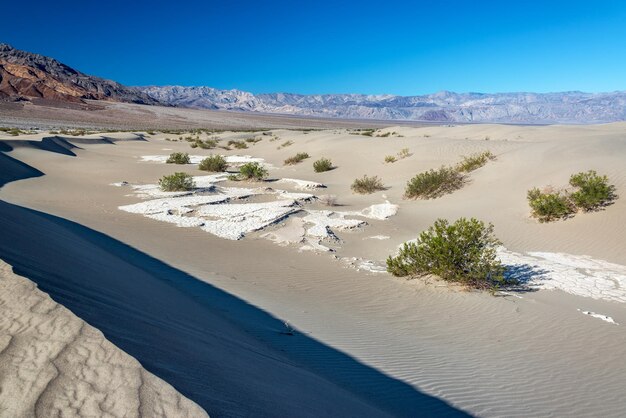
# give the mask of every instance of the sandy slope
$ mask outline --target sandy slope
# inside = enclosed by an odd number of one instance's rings
[[[378,275],[345,267],[351,256],[380,262],[404,240],[411,239],[438,217],[475,216],[492,223],[507,249],[517,252],[561,252],[626,265],[625,215],[626,201],[623,197],[604,211],[581,215],[563,222],[542,225],[529,218],[525,195],[530,186],[565,185],[571,173],[592,168],[609,175],[621,195],[626,188],[624,124],[577,127],[523,127],[490,125],[416,128],[396,127],[383,130],[403,134],[386,138],[352,135],[342,130],[307,132],[276,130],[279,140],[270,142],[267,138],[246,150],[224,152],[229,155],[246,153],[272,164],[271,177],[301,179],[326,184],[322,193],[337,195],[341,205],[333,210],[355,212],[387,200],[399,206],[398,214],[386,220],[366,219],[368,225],[353,231],[336,231],[341,242],[323,242],[337,250],[333,255],[299,252],[300,245],[277,246],[262,235],[280,230],[280,225],[251,233],[238,242],[219,238],[198,228],[181,228],[117,209],[144,201],[127,187],[112,187],[110,183],[150,184],[165,173],[183,170],[196,175],[202,174],[193,166],[178,167],[140,160],[142,155],[166,155],[174,150],[207,155],[210,151],[190,149],[187,143],[164,141],[162,134],[145,142],[131,141],[108,144],[80,144],[76,157],[24,147],[8,154],[46,173],[42,177],[6,184],[0,195],[8,201],[65,217],[103,232],[270,313],[316,341],[288,339],[224,302],[220,307],[230,321],[307,369],[361,396],[387,412],[410,417],[414,405],[404,387],[372,375],[345,358],[328,352],[329,347],[422,393],[442,399],[454,407],[480,416],[621,416],[626,408],[622,393],[625,386],[626,308],[623,303],[587,298],[556,291],[540,291],[499,298]],[[453,194],[433,201],[408,201],[401,198],[405,182],[417,172],[457,162],[462,155],[489,149],[499,158],[471,174],[469,184]],[[348,188],[353,179],[364,174],[379,175],[390,189],[367,196],[353,195]],[[310,163],[323,155],[331,158],[338,168],[326,173],[314,173]],[[304,150],[313,158],[293,167],[282,167],[283,159]],[[406,147],[412,155],[393,164],[383,164],[384,155],[396,153]],[[611,316],[619,325],[610,324],[582,311]],[[244,138],[250,134],[222,134],[223,139]],[[302,206],[311,210],[325,209],[318,202]],[[298,191],[293,187],[280,183],[281,188]],[[294,145],[279,147],[289,139]]]
[[[178,417],[201,417],[207,415],[198,405],[182,396],[171,386],[147,371],[133,358],[120,350],[105,338],[101,332],[86,323],[42,292],[30,281],[13,273],[11,267],[0,260],[0,416],[9,418],[43,416]]]

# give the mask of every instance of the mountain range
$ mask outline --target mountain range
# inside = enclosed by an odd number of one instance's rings
[[[87,99],[96,100],[107,100],[147,104],[159,104],[159,102],[137,89],[131,87],[127,87],[116,82],[84,74],[52,58],[15,49],[9,45],[0,43],[0,99],[15,101],[23,100],[36,101],[41,99],[53,101],[80,103]]]
[[[308,95],[285,93],[255,94],[238,90],[222,90],[210,87],[161,86],[129,87],[113,81],[84,74],[52,58],[16,49],[6,44],[0,44],[0,100],[27,100],[36,102],[42,99],[65,102],[83,102],[87,100],[102,100],[195,108],[339,118],[444,122],[550,123],[592,123],[626,121],[626,91],[603,93],[566,92],[556,93],[457,93],[444,91],[432,94],[416,96],[341,94]]]

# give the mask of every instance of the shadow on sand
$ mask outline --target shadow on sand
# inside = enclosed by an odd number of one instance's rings
[[[13,266],[16,273],[32,280],[55,300],[104,333],[109,340],[140,361],[145,368],[174,386],[179,391],[202,406],[211,416],[274,416],[281,417],[332,416],[468,416],[440,399],[419,392],[411,386],[359,362],[353,358],[297,331],[289,335],[283,322],[249,303],[193,277],[108,236],[65,219],[0,201],[0,257]],[[41,175],[39,171],[21,163],[16,166],[22,171],[6,178],[25,177]],[[0,169],[16,165],[16,160],[0,153]]]

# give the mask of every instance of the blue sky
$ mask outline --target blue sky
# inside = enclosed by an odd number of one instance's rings
[[[626,1],[504,1],[398,1],[236,1],[177,1],[110,0],[104,1],[56,1],[4,2],[0,40],[18,48],[51,56],[86,73],[113,79],[128,85],[205,85],[221,88],[236,88],[253,92],[354,93],[415,95],[445,90],[462,92],[555,91],[603,91],[626,90]]]

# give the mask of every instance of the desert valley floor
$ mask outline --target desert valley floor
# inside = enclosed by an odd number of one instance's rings
[[[13,138],[0,133],[0,259],[106,337],[114,345],[139,361],[166,399],[176,399],[168,384],[193,402],[171,401],[192,417],[201,414],[198,405],[214,416],[466,416],[623,416],[626,406],[626,237],[626,124],[565,126],[460,125],[454,126],[375,126],[371,137],[349,125],[300,127],[290,125],[278,129],[200,133],[202,140],[217,137],[220,145],[252,138],[245,149],[192,149],[184,137],[192,134],[137,131],[73,135],[51,134],[47,129]],[[439,218],[453,219],[471,216],[494,224],[503,262],[525,282],[523,288],[495,293],[466,291],[432,279],[397,279],[385,272],[385,259]],[[533,187],[566,185],[571,174],[592,169],[608,176],[622,197],[603,210],[552,223],[540,223],[530,217],[525,192]],[[497,158],[470,174],[463,188],[435,200],[408,200],[403,197],[406,181],[419,172],[457,163],[462,157],[489,150]],[[198,170],[197,161],[216,152],[225,156],[234,170],[241,162],[258,161],[269,170],[268,181],[244,182]],[[190,194],[162,193],[156,186],[159,177],[179,170],[195,176],[198,190]],[[349,185],[364,174],[380,176],[387,189],[368,195],[353,194]],[[47,377],[37,373],[21,382],[30,399],[56,388],[37,381]],[[4,370],[2,387],[21,378],[10,373],[11,351],[0,347],[0,370]],[[323,157],[331,159],[336,169],[315,173],[311,162]],[[165,164],[172,152],[190,153],[192,164]],[[283,165],[284,159],[305,151],[311,157],[296,165]],[[124,356],[125,367],[137,374],[137,366]],[[395,163],[385,163],[385,156],[402,154]],[[336,206],[322,203],[335,195]]]

